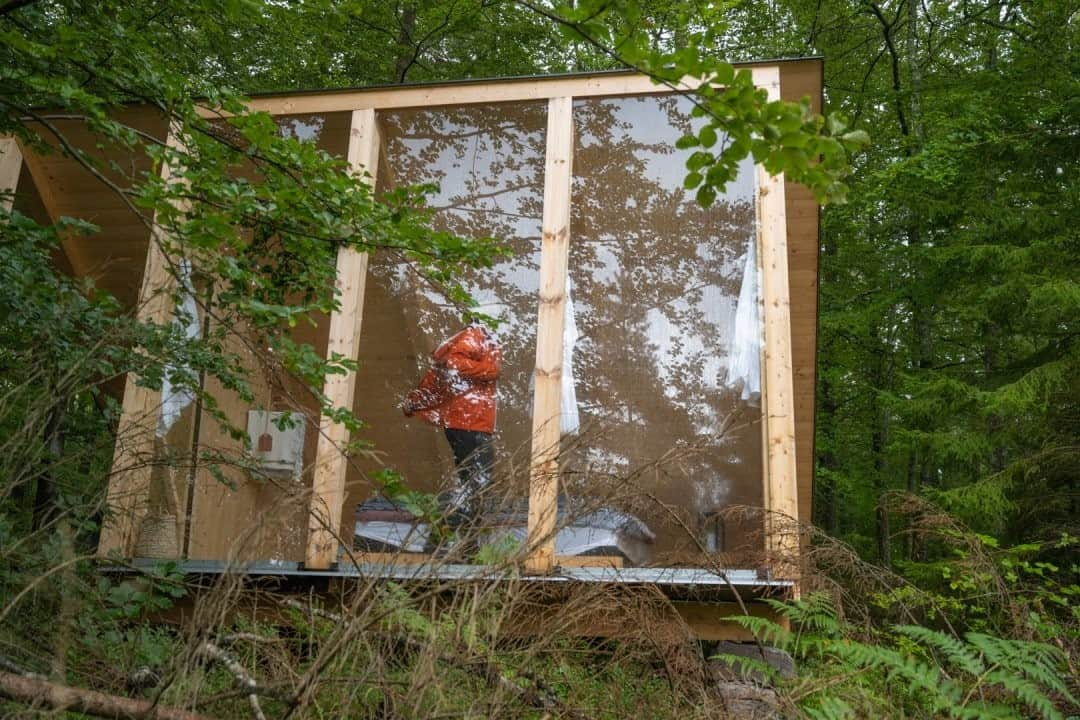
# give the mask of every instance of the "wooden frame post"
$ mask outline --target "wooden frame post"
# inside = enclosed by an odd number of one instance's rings
[[[10,212],[14,203],[14,194],[16,190],[23,163],[23,156],[16,139],[9,137],[0,138],[0,193],[11,193],[5,197],[0,198],[0,209]]]
[[[785,186],[783,174],[771,175],[762,167],[757,168],[757,236],[762,269],[762,305],[764,322],[762,382],[763,386],[762,403],[766,461],[763,495],[766,511],[766,551],[783,575],[794,577],[794,560],[799,549],[794,401]],[[780,99],[780,75],[778,66],[753,68],[754,85],[767,89],[770,101]]]
[[[345,498],[347,459],[345,448],[349,441],[349,431],[345,426],[325,416],[321,419],[309,512],[309,528],[304,567],[311,569],[326,569],[336,562],[342,509]],[[367,254],[343,246],[338,253],[336,269],[340,306],[331,314],[327,352],[328,358],[338,355],[354,361],[358,355],[368,260]],[[380,141],[375,109],[353,110],[347,157],[351,171],[357,175],[369,174],[369,183],[374,186],[378,165]],[[327,376],[323,393],[332,407],[352,409],[355,395],[355,372],[343,375],[337,374]]]
[[[115,553],[128,557],[133,555],[148,508],[155,449],[155,432],[161,404],[161,391],[138,386],[136,374],[129,372],[125,384],[121,414],[117,428],[112,467],[107,493],[107,507],[114,517],[103,524],[97,552],[103,556]],[[136,309],[136,318],[141,322],[161,325],[168,322],[173,311],[172,294],[175,279],[168,271],[168,260],[162,248],[167,236],[166,230],[159,225],[155,216],[151,230],[140,291]],[[167,140],[167,147],[178,148],[181,140],[178,127],[171,127]],[[167,162],[162,162],[160,177],[168,183],[174,171]]]
[[[573,144],[573,97],[557,97],[549,99],[546,151],[536,359],[528,521],[528,545],[530,552],[525,564],[529,573],[549,573],[554,565],[557,510],[560,434],[561,388],[566,281],[570,236],[570,220]]]

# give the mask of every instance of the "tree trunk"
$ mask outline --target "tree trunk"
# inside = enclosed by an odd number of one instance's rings
[[[46,444],[48,448],[48,455],[39,475],[33,510],[32,528],[35,532],[46,526],[54,516],[57,509],[56,502],[58,493],[52,471],[54,466],[59,460],[63,452],[63,438],[61,430],[65,414],[67,402],[63,399],[57,402],[49,412],[44,431]]]
[[[404,8],[401,15],[397,43],[399,50],[399,54],[395,64],[395,75],[394,82],[401,84],[405,83],[408,71],[416,61],[420,50],[415,44],[414,38],[417,17],[416,8],[413,3],[407,3]]]
[[[828,381],[823,379],[821,383],[821,412],[818,418],[818,424],[821,429],[822,434],[826,436],[825,449],[820,452],[816,461],[823,472],[819,477],[820,488],[814,506],[815,522],[831,536],[836,537],[838,529],[837,489],[835,483],[835,475],[840,467],[835,452],[836,417],[837,405]]]
[[[884,503],[884,499],[888,486],[886,475],[888,468],[888,464],[886,456],[889,418],[887,410],[876,410],[877,420],[871,439],[871,447],[874,460],[874,468],[875,482],[878,492],[878,506],[876,514],[877,524],[877,543],[879,560],[882,566],[888,569],[892,568],[891,547],[891,534],[888,513]]]

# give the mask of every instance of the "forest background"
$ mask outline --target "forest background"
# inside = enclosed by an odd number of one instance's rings
[[[11,0],[0,3],[0,133],[19,133],[38,107],[82,115],[97,132],[166,160],[171,153],[109,120],[108,111],[124,101],[149,101],[194,128],[196,97],[239,110],[243,93],[527,74],[633,66],[658,74],[696,69],[724,73],[723,61],[817,55],[825,58],[825,110],[836,124],[804,123],[804,156],[824,158],[817,171],[764,146],[745,149],[810,183],[828,203],[822,213],[815,510],[818,571],[830,599],[815,595],[790,610],[805,636],[754,626],[805,659],[806,675],[780,688],[791,713],[828,716],[1062,716],[1075,711],[1076,669],[1080,495],[1080,285],[1080,54],[1077,49],[1080,6],[1073,0],[776,0],[768,2],[578,2],[566,7],[487,0],[109,2]],[[196,671],[212,677],[191,640],[164,634],[136,618],[182,592],[166,576],[153,593],[98,579],[82,554],[93,536],[119,411],[100,388],[131,370],[158,384],[171,358],[244,387],[243,371],[216,337],[194,343],[117,311],[115,301],[69,280],[49,259],[63,233],[94,231],[76,220],[47,225],[5,212],[0,247],[0,507],[1,661],[15,676],[44,675],[59,683],[225,714],[251,712],[226,691],[234,676],[221,668],[216,700],[184,703],[182,689]],[[214,268],[251,250],[221,247],[222,229],[245,224],[286,229],[289,257],[333,258],[332,237],[409,248],[433,277],[448,281],[457,262],[484,263],[485,251],[427,233],[413,197],[381,205],[326,160],[279,138],[263,118],[237,121],[243,149],[206,134],[196,138],[185,189],[147,177],[123,190],[135,205],[166,213],[182,193],[199,199],[177,241]],[[501,691],[501,712],[535,712],[527,700],[479,681],[477,693],[414,702],[397,675],[363,698],[320,695],[331,654],[318,653],[287,691],[266,693],[269,711],[315,714],[349,701],[352,714],[487,714]],[[334,302],[311,288],[327,287],[333,263],[307,262],[260,284],[255,303],[224,295],[223,307],[266,331]],[[612,713],[608,686],[633,685],[633,674],[606,648],[603,669],[528,655],[560,712]],[[266,187],[237,198],[221,180],[238,149],[270,166]],[[627,712],[687,714],[682,685],[643,683]],[[757,137],[779,108],[734,106],[727,130]],[[282,363],[302,377],[321,378],[335,367],[295,347],[282,347]],[[149,689],[132,688],[131,673],[145,666],[172,679]],[[237,287],[249,285],[258,273],[256,262],[229,265]],[[294,173],[302,173],[320,197],[296,197]],[[344,198],[331,219],[323,211],[326,198]],[[0,710],[29,715],[36,711],[15,701]],[[512,658],[496,656],[505,677]]]

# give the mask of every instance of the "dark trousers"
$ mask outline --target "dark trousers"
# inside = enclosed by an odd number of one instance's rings
[[[494,463],[494,453],[491,434],[484,432],[445,428],[445,433],[454,456],[458,487],[455,495],[462,510],[467,516],[474,517],[479,509],[476,497],[490,482]]]

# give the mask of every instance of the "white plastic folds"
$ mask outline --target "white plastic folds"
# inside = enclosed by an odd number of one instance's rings
[[[193,371],[188,367],[169,364],[165,367],[162,388],[162,398],[161,413],[155,434],[163,439],[179,418],[184,409],[194,401],[194,395],[191,390],[183,387],[175,388],[170,380],[173,375],[190,375]],[[174,313],[173,324],[182,331],[188,340],[197,340],[201,332],[198,309],[191,281],[192,272],[190,262],[185,258],[181,258],[179,268],[179,279],[182,295]]]
[[[568,275],[566,282],[566,291],[564,317],[563,342],[563,357],[561,383],[560,422],[560,430],[562,434],[574,434],[578,432],[580,427],[580,422],[573,368],[573,354],[575,346],[579,338],[571,292],[571,281]]]
[[[753,405],[760,404],[761,384],[761,331],[759,301],[760,278],[756,255],[756,239],[752,237],[747,246],[741,287],[736,309],[727,358],[726,379],[728,387],[739,391],[741,399]]]

